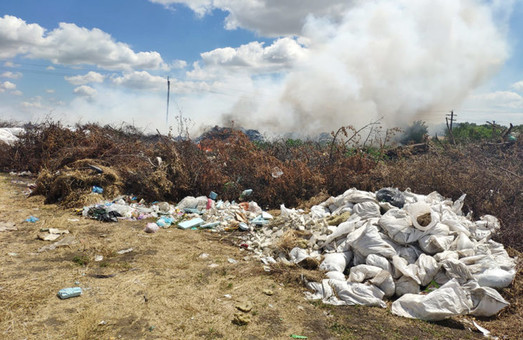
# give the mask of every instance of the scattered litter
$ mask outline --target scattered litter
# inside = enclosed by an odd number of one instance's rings
[[[93,186],[92,189],[92,193],[101,194],[103,194],[103,188],[98,186]]]
[[[188,229],[202,225],[204,222],[205,221],[201,218],[193,218],[193,219],[186,221],[185,221],[178,223],[178,228],[183,229]]]
[[[12,257],[18,256],[18,253],[13,252],[9,252],[8,255],[10,256],[14,256]]]
[[[199,258],[202,259],[207,259],[209,256],[209,254],[205,253],[201,253],[203,254],[199,255]]]
[[[212,269],[212,268],[216,268],[220,266],[219,265],[215,263],[211,263],[213,264],[209,264],[208,267]]]
[[[271,296],[275,293],[271,290],[269,289],[265,289],[264,288],[263,293],[269,296]]]
[[[38,238],[45,241],[53,241],[58,239],[61,235],[65,234],[69,234],[69,230],[63,230],[55,228],[44,228],[39,230],[42,232],[48,232],[46,233],[41,233],[37,235]]]
[[[300,335],[292,334],[291,334],[290,337],[296,339],[309,339],[307,338],[309,337]]]
[[[45,246],[38,249],[39,253],[44,251],[53,250],[60,247],[66,247],[70,246],[74,244],[77,242],[74,236],[70,235],[66,236],[60,240],[50,245]]]
[[[40,220],[39,219],[39,218],[32,216],[28,217],[25,221],[30,223],[34,223]]]
[[[80,220],[76,218],[72,219],[68,219],[69,222],[79,222]]]
[[[104,320],[103,320],[99,322],[98,325],[105,325],[108,323]]]
[[[209,195],[209,198],[213,200],[216,200],[218,196],[218,194],[213,191],[211,191]]]
[[[148,223],[145,228],[144,231],[144,232],[149,233],[156,233],[160,228],[160,226],[158,224],[154,223]]]
[[[231,299],[233,297],[229,294],[225,294],[224,297],[228,299]]]
[[[73,287],[71,288],[66,288],[59,290],[58,294],[57,294],[60,299],[66,299],[79,296],[82,294],[82,288],[78,287]]]
[[[103,261],[104,257],[101,255],[95,255],[94,261],[97,262]]]
[[[128,253],[133,251],[135,249],[131,248],[127,248],[129,249],[124,249],[116,252],[118,253],[116,254],[120,254],[120,255]]]
[[[236,264],[238,261],[232,258],[229,258],[228,261],[230,264]]]

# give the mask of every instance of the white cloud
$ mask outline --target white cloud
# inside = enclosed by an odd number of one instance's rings
[[[22,77],[22,73],[18,72],[15,72],[7,71],[0,74],[0,77],[12,79],[18,79]]]
[[[74,85],[83,85],[91,83],[101,83],[105,80],[105,75],[92,71],[91,71],[87,73],[88,74],[67,77],[66,75],[65,80]]]
[[[42,27],[37,24],[28,24],[24,21],[16,17],[8,15],[4,15],[2,19],[0,16],[0,58],[5,59],[14,57],[17,55],[27,53],[32,47],[37,46],[43,43],[43,35],[45,31]]]
[[[515,90],[519,92],[523,93],[523,80],[521,81],[519,81],[513,84],[512,85],[511,87]]]
[[[113,84],[129,88],[136,89],[142,89],[157,90],[165,88],[166,90],[166,78],[159,76],[155,76],[145,71],[136,71],[131,73],[126,73],[122,76],[111,78]]]
[[[239,72],[250,74],[271,73],[276,73],[288,70],[297,62],[304,58],[307,50],[294,39],[286,37],[275,41],[270,45],[264,48],[264,44],[256,41],[245,44],[237,48],[228,47],[224,48],[220,48],[207,52],[201,54],[201,61],[194,64],[193,70],[187,73],[190,78],[197,79],[203,79],[218,78],[226,74],[236,74]]]
[[[23,95],[22,91],[18,90],[13,90],[15,91],[11,91],[10,94],[17,96],[19,96]]]
[[[182,69],[186,67],[187,66],[187,62],[183,60],[175,60],[170,64],[170,68],[175,69]]]
[[[520,94],[510,91],[496,91],[494,92],[484,93],[471,96],[470,101],[474,102],[476,107],[493,108],[500,109],[498,108],[513,109],[523,109],[523,98]]]
[[[6,14],[0,21],[0,58],[11,58],[21,54],[30,58],[45,59],[55,64],[74,65],[80,65],[84,64],[95,65],[102,69],[113,70],[156,69],[169,69],[158,52],[134,52],[127,44],[114,41],[111,35],[97,28],[89,29],[70,23],[60,23],[58,28],[46,33],[44,28],[36,24],[28,24],[22,19]]]
[[[209,13],[214,9],[218,9],[229,13],[225,20],[225,27],[228,29],[235,29],[241,27],[255,31],[262,35],[267,36],[298,35],[301,31],[301,29],[308,16],[313,15],[319,17],[327,17],[333,20],[339,20],[343,16],[344,12],[352,7],[354,3],[358,3],[358,1],[352,0],[324,0],[322,1],[314,0],[201,0],[148,0],[154,3],[162,4],[167,7],[177,4],[183,4],[192,9],[197,15],[202,16]]]
[[[51,66],[46,67],[46,70],[50,70],[51,71],[55,70],[55,67]]]
[[[55,89],[46,89],[45,92],[49,94],[54,94],[56,92]]]
[[[6,61],[5,63],[4,61],[4,66],[6,67],[15,68],[13,67],[17,67],[20,65],[17,65],[10,61]]]
[[[86,85],[82,85],[82,86],[77,87],[72,91],[76,94],[80,96],[87,97],[93,97],[97,93],[96,89]]]
[[[0,82],[0,93],[11,90],[15,90],[17,85],[9,81],[3,81],[5,82]]]

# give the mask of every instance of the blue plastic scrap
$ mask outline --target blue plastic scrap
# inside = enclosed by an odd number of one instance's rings
[[[40,220],[39,219],[39,218],[32,216],[31,216],[25,220],[27,222],[34,223]]]
[[[257,217],[250,221],[252,223],[259,226],[262,225],[268,224],[269,222],[268,220],[264,219],[262,215],[258,215]]]
[[[205,221],[201,218],[193,218],[193,219],[185,221],[178,223],[178,227],[181,229],[188,229],[202,225],[204,222]]]
[[[74,287],[70,288],[66,288],[59,290],[58,294],[57,294],[60,299],[66,299],[68,298],[80,296],[82,293],[82,289],[79,287]]]
[[[102,188],[98,186],[94,186],[92,187],[92,191],[93,193],[102,194],[103,192],[103,188]]]
[[[220,222],[210,222],[212,223],[207,223],[200,226],[201,229],[212,229],[220,224]]]
[[[217,196],[219,195],[213,191],[211,191],[209,195],[209,198],[213,199],[211,200],[216,200]]]

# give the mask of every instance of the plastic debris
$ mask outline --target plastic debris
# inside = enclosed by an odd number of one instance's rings
[[[101,194],[103,194],[103,188],[98,186],[93,186],[92,189],[92,193]]]
[[[211,191],[209,195],[209,198],[213,200],[216,200],[218,196],[218,194],[213,191]]]
[[[147,233],[156,233],[160,228],[160,226],[158,224],[154,223],[148,223],[145,228],[144,231]]]
[[[30,223],[34,223],[40,220],[39,219],[39,218],[32,216],[28,217],[25,221]]]
[[[307,338],[309,337],[300,335],[292,334],[291,334],[290,337],[294,339],[309,339]]]
[[[179,222],[178,224],[178,228],[183,229],[188,229],[202,225],[204,222],[205,221],[201,218],[194,218],[192,219],[187,221]]]
[[[284,174],[282,170],[278,167],[274,167],[271,172],[272,177],[274,178],[278,178],[282,176]]]
[[[118,251],[117,250],[117,254],[121,255],[124,254],[131,252],[135,249],[132,248],[127,248],[129,249],[125,249]]]
[[[59,290],[58,294],[57,294],[60,299],[66,299],[79,296],[82,294],[82,288],[78,287],[73,287],[71,288],[66,288]]]

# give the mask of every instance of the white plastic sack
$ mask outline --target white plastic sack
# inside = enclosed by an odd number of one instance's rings
[[[337,297],[347,305],[354,305],[377,306],[384,308],[386,307],[386,303],[382,300],[385,293],[378,288],[371,284],[353,283],[345,282],[347,281],[330,280],[329,283],[332,287]]]
[[[334,240],[340,237],[343,237],[352,232],[356,229],[359,224],[358,221],[350,220],[352,221],[349,221],[343,222],[336,227],[335,228],[333,233],[328,236],[325,242],[327,244],[331,243]]]
[[[422,202],[416,202],[418,203],[409,204],[404,207],[404,209],[410,216],[414,227],[422,231],[427,231],[434,227],[439,221],[439,217],[437,213],[432,210],[429,204]],[[425,226],[420,225],[417,219],[421,216],[426,214],[430,214],[431,220],[429,224]]]
[[[510,304],[494,289],[487,287],[480,287],[477,282],[470,281],[463,287],[470,292],[471,297],[473,304],[473,308],[471,312],[471,315],[488,317],[496,314],[502,309]]]
[[[458,260],[450,259],[442,262],[442,266],[445,270],[446,275],[451,279],[454,279],[461,284],[463,284],[469,280],[473,279],[472,275],[466,265],[462,262]]]
[[[478,282],[480,286],[495,288],[503,288],[507,287],[511,284],[515,277],[517,271],[513,270],[507,271],[500,268],[494,268],[496,267],[485,270],[484,272],[473,276]]]
[[[445,251],[449,249],[454,238],[453,236],[449,235],[450,236],[442,235],[425,235],[419,239],[418,243],[420,248],[426,253],[431,255]]]
[[[395,208],[387,211],[379,220],[379,224],[387,233],[391,239],[398,243],[403,245],[406,244],[413,243],[419,240],[425,233],[413,227],[411,217],[402,209]]]
[[[186,208],[195,209],[198,205],[198,199],[192,196],[187,196],[180,201],[177,206],[178,209],[182,210]]]
[[[406,294],[418,294],[420,291],[420,287],[418,283],[411,278],[406,276],[402,276],[397,280],[395,282],[395,295],[399,297],[400,297]]]
[[[392,261],[395,271],[395,277],[399,277],[398,272],[405,276],[410,278],[420,286],[421,282],[417,275],[418,268],[415,264],[411,264],[409,265],[407,261],[404,259],[398,256],[393,256]]]
[[[317,219],[321,219],[330,216],[330,213],[327,208],[319,205],[316,205],[311,207],[311,211],[310,213],[312,218]]]
[[[362,264],[350,268],[350,274],[348,280],[350,282],[355,282],[360,283],[364,281],[372,278],[379,274],[383,269],[378,267]]]
[[[370,201],[359,203],[353,206],[353,214],[358,216],[362,219],[374,218],[378,218],[381,216],[380,209],[379,205],[377,203]]]
[[[451,280],[438,289],[426,295],[422,295],[406,294],[401,297],[392,304],[392,312],[393,314],[409,318],[416,318],[424,320],[433,321],[442,320],[448,317],[458,315],[467,314],[473,307],[472,302],[465,291],[456,280]]]
[[[381,268],[386,271],[390,273],[392,273],[392,266],[390,262],[385,258],[379,255],[373,254],[369,254],[366,259],[366,260],[365,264]]]
[[[440,266],[435,259],[431,256],[425,254],[421,254],[416,263],[417,267],[417,274],[422,286],[427,286],[433,279],[439,270]]]
[[[296,247],[292,249],[289,254],[290,260],[294,263],[298,264],[309,256],[308,252],[304,249],[297,247]]]
[[[379,234],[377,227],[369,223],[367,225],[354,231],[347,236],[347,242],[357,252],[365,257],[371,254],[376,254],[388,258],[393,258],[391,257],[397,254],[393,247],[383,240]]]
[[[344,272],[336,271],[330,271],[325,274],[327,278],[335,280],[340,280],[345,281],[346,279],[344,274],[342,273]]]
[[[387,271],[383,270],[368,282],[374,285],[382,291],[383,291],[386,297],[390,297],[394,295],[395,293],[395,284],[391,274]]]
[[[359,203],[363,202],[370,201],[376,202],[376,198],[374,193],[363,191],[358,190],[354,188],[351,188],[343,193],[342,196],[343,196],[345,201],[347,202],[354,203]]]
[[[326,254],[322,263],[320,264],[319,269],[327,272],[334,271],[343,272],[348,264],[352,258],[352,252],[344,252],[342,253],[332,253]]]

